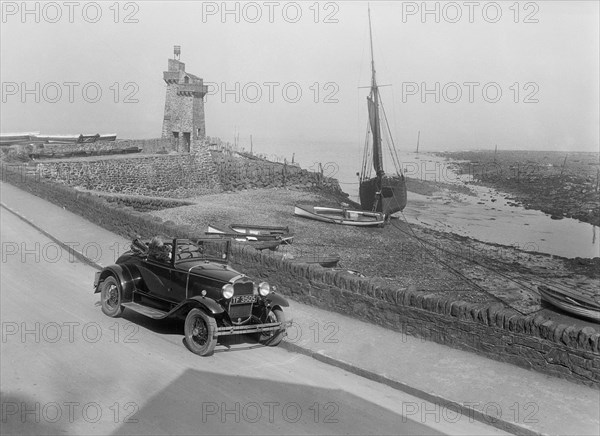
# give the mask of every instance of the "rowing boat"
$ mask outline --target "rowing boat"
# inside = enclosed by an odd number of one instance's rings
[[[276,235],[289,234],[289,228],[280,226],[263,226],[259,225],[239,224],[231,224],[229,227],[234,231],[240,233],[255,234],[264,235],[262,234],[271,235]]]
[[[383,213],[354,210],[342,208],[337,208],[302,205],[296,205],[294,213],[295,215],[324,222],[336,224],[365,227],[374,226],[382,226],[385,222],[385,218]]]
[[[292,242],[283,241],[282,238],[276,235],[253,235],[234,232],[228,232],[213,225],[208,225],[208,230],[204,233],[207,235],[217,235],[225,238],[229,238],[240,242],[244,242],[258,250],[270,249],[271,250],[276,250],[280,244],[285,243],[283,242],[290,243]]]
[[[600,301],[595,301],[591,298],[571,291],[552,289],[546,286],[540,285],[538,288],[542,300],[569,313],[573,314],[593,320],[598,323],[600,323]]]

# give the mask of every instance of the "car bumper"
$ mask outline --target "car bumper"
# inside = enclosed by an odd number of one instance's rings
[[[262,324],[237,326],[218,327],[215,336],[222,336],[240,334],[262,333],[263,332],[279,330],[283,330],[285,335],[285,329],[292,324],[292,321],[287,321],[283,323],[278,322]]]
[[[102,271],[99,271],[95,273],[94,285],[93,288],[96,289],[97,289],[99,283],[101,272]]]

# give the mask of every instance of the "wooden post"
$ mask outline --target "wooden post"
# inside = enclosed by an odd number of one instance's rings
[[[566,155],[565,156],[561,170],[560,176],[561,176],[562,178],[563,174],[566,164],[568,154]]]
[[[323,178],[323,167],[321,163],[319,161],[319,171],[318,182],[318,186],[320,187],[322,186]]]
[[[286,180],[287,164],[287,160],[285,160],[284,163],[282,172],[283,176],[283,187],[287,186],[286,185]]]
[[[419,153],[419,149],[420,135],[420,131],[418,131],[418,135],[417,146],[416,151],[417,155]]]

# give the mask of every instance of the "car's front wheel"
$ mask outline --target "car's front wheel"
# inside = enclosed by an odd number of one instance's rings
[[[278,322],[282,323],[282,328],[278,330],[267,331],[260,334],[259,338],[259,342],[264,345],[271,346],[277,346],[283,339],[285,335],[285,325],[286,319],[285,314],[281,308],[277,307],[270,310],[269,311],[265,321],[265,323],[271,323]]]
[[[192,309],[188,314],[185,321],[184,331],[187,344],[191,351],[199,355],[204,356],[212,354],[216,345],[217,341],[215,334],[217,330],[216,320],[199,309]]]
[[[111,317],[117,317],[121,315],[123,311],[122,300],[122,292],[119,284],[115,277],[111,276],[103,280],[101,287],[101,304],[103,313]]]

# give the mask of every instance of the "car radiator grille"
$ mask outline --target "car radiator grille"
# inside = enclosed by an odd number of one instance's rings
[[[251,303],[244,303],[240,304],[230,304],[229,309],[229,315],[232,321],[236,323],[238,319],[244,321],[251,316],[252,312],[253,304]],[[234,295],[252,295],[253,293],[254,287],[252,282],[244,282],[240,283],[234,283]]]

